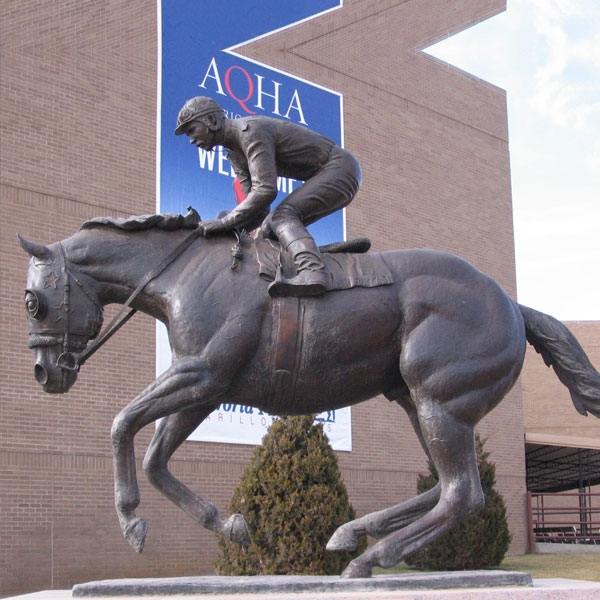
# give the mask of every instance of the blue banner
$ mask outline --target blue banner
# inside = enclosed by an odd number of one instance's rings
[[[161,47],[160,77],[159,211],[185,214],[187,205],[193,205],[204,219],[214,219],[221,210],[231,210],[235,205],[232,186],[235,177],[222,147],[209,152],[188,145],[186,136],[175,136],[174,131],[177,114],[187,99],[200,95],[213,97],[224,109],[228,117],[235,118],[256,114],[289,120],[317,131],[343,146],[342,96],[335,92],[242,57],[235,53],[235,47],[253,39],[340,6],[342,2],[329,0],[286,1],[278,0],[263,0],[255,3],[239,0],[228,0],[218,3],[200,2],[196,0],[163,0],[160,17]],[[310,231],[319,244],[342,240],[344,235],[342,211],[312,224]],[[302,183],[281,177],[277,182],[280,192],[272,207]]]
[[[187,136],[175,136],[174,131],[179,110],[188,99],[199,95],[212,97],[223,107],[229,119],[252,115],[262,115],[291,121],[325,135],[343,147],[343,99],[341,94],[240,56],[234,49],[246,42],[340,7],[343,2],[330,0],[263,0],[256,2],[225,0],[217,3],[194,0],[161,0],[159,7],[159,82],[157,188],[157,208],[159,212],[186,214],[188,205],[192,205],[204,219],[214,219],[222,210],[232,210],[235,206],[234,185],[235,175],[222,147],[209,152],[189,144]],[[193,440],[249,444],[258,444],[272,420],[271,416],[249,407],[226,403],[213,412],[189,438]],[[334,449],[351,450],[351,409],[347,408],[318,415],[317,421],[322,423]],[[343,212],[339,211],[311,225],[309,229],[320,245],[345,239]],[[166,329],[160,323],[157,329],[157,376],[169,367],[171,358]],[[303,182],[278,177],[278,194],[272,208]]]

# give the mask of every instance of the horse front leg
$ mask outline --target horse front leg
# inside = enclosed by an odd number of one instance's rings
[[[137,552],[142,552],[148,525],[145,521],[136,517],[135,510],[139,504],[140,498],[135,465],[134,436],[146,425],[160,418],[189,407],[209,404],[215,406],[214,399],[223,392],[223,388],[204,366],[203,361],[197,358],[182,358],[173,363],[169,369],[158,378],[115,417],[111,431],[114,466],[115,503],[121,529],[125,538]],[[207,522],[217,519],[218,512],[210,503],[206,503]]]
[[[154,487],[202,526],[246,547],[250,545],[250,536],[245,519],[241,514],[234,514],[225,520],[221,518],[216,507],[200,497],[175,477],[168,469],[168,461],[176,450],[217,405],[192,407],[170,415],[161,420],[146,453],[143,464],[146,475]]]

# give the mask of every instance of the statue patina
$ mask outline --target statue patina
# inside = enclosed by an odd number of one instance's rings
[[[47,393],[66,393],[86,360],[140,309],[167,325],[173,364],[115,417],[111,433],[114,459],[115,503],[123,535],[138,553],[143,550],[148,524],[134,513],[140,501],[134,456],[133,437],[146,425],[161,418],[142,464],[151,484],[201,525],[245,546],[251,543],[244,516],[237,514],[224,519],[216,507],[179,482],[168,470],[168,459],[198,425],[222,402],[249,405],[278,416],[317,413],[361,402],[382,394],[405,409],[425,452],[438,469],[440,484],[422,495],[340,526],[328,543],[328,550],[354,550],[359,536],[367,534],[381,540],[348,565],[344,577],[370,577],[373,566],[390,567],[420,549],[484,505],[474,444],[474,426],[510,391],[522,368],[526,341],[530,342],[567,387],[579,413],[600,416],[600,376],[572,334],[558,320],[513,302],[497,283],[456,256],[429,249],[366,253],[370,244],[360,241],[319,249],[305,226],[349,204],[362,181],[360,167],[352,155],[319,134],[289,122],[258,116],[229,120],[214,99],[200,96],[189,100],[179,112],[175,134],[187,134],[193,144],[206,150],[223,145],[240,181],[246,199],[222,218],[202,222],[192,208],[187,215],[155,215],[122,219],[100,218],[86,222],[71,238],[46,246],[18,239],[31,258],[25,296],[35,377]],[[305,181],[270,214],[278,174]],[[101,333],[104,305],[121,302],[121,310]],[[261,227],[262,239],[252,239],[243,233]]]
[[[187,101],[179,112],[175,134],[188,134],[191,144],[210,151],[218,144],[228,149],[228,158],[241,184],[246,199],[225,217],[203,223],[202,230],[205,236],[230,231],[236,228],[249,231],[260,226],[264,237],[275,237],[293,261],[296,270],[291,276],[278,278],[269,286],[269,293],[274,296],[289,296],[318,295],[327,291],[327,278],[320,252],[306,226],[348,205],[357,192],[361,181],[361,172],[358,162],[350,153],[322,135],[289,121],[261,116],[249,116],[232,120],[225,117],[224,111],[211,97],[198,96]],[[305,182],[289,195],[269,214],[269,208],[277,194],[277,176],[289,177]]]
[[[440,251],[421,249],[355,255],[322,253],[321,258],[344,271],[358,261],[357,274],[327,279],[327,293],[308,296],[269,296],[269,241],[238,238],[245,257],[232,265],[231,248],[237,241],[230,231],[204,238],[215,222],[197,223],[193,213],[185,217],[164,215],[123,220],[93,219],[68,239],[46,246],[18,238],[30,257],[25,300],[36,379],[47,393],[65,393],[74,385],[80,365],[137,309],[166,324],[172,349],[173,364],[115,417],[112,429],[116,509],[124,538],[141,553],[147,532],[146,522],[134,513],[140,502],[134,455],[133,437],[146,425],[161,418],[142,465],[151,483],[199,524],[246,546],[250,540],[242,514],[223,518],[215,506],[178,481],[168,469],[169,458],[197,426],[222,402],[244,404],[278,415],[316,413],[362,402],[381,394],[405,409],[423,448],[438,470],[440,483],[430,491],[392,507],[361,517],[338,528],[326,546],[331,550],[354,550],[359,536],[368,535],[380,540],[346,567],[344,577],[369,577],[374,566],[390,567],[420,549],[483,506],[474,442],[474,426],[510,391],[522,367],[527,341],[531,343],[570,391],[576,410],[600,417],[600,376],[572,334],[556,319],[512,301],[495,281],[458,257]],[[119,302],[132,311],[100,333],[103,305]],[[239,224],[235,215],[225,228]],[[374,276],[365,277],[372,265]]]

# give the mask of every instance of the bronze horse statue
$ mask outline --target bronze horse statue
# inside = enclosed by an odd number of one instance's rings
[[[141,553],[148,526],[134,512],[140,501],[134,456],[133,436],[144,426],[161,418],[142,465],[152,485],[201,525],[241,544],[249,544],[248,528],[241,514],[224,519],[216,508],[172,476],[167,465],[172,454],[201,422],[222,402],[249,405],[277,415],[316,413],[362,402],[381,394],[404,408],[424,449],[437,468],[441,482],[430,491],[385,510],[369,514],[341,526],[327,543],[330,550],[355,550],[358,537],[366,534],[381,540],[348,565],[342,576],[369,577],[374,566],[390,567],[425,546],[484,505],[474,445],[474,426],[510,391],[522,368],[527,340],[531,343],[570,391],[577,411],[600,417],[600,376],[572,334],[556,319],[513,302],[496,282],[458,257],[441,251],[418,249],[371,253],[388,268],[393,280],[386,285],[332,291],[318,297],[272,299],[267,292],[268,282],[259,276],[253,240],[243,237],[234,248],[234,262],[244,254],[232,270],[232,246],[236,241],[230,234],[206,239],[181,222],[158,227],[138,218],[127,221],[104,219],[88,221],[75,235],[47,247],[18,238],[30,257],[25,298],[36,379],[47,393],[65,393],[73,386],[88,343],[101,329],[103,306],[116,302],[144,312],[167,325],[172,352],[172,365],[116,416],[112,428],[116,508],[124,538]]]

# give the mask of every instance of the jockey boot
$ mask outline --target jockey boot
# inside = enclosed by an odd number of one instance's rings
[[[289,296],[313,296],[322,294],[327,291],[327,277],[320,253],[317,246],[312,237],[304,237],[290,242],[286,250],[292,258],[297,270],[297,275],[288,279],[278,279],[269,286],[269,294],[274,297]]]

